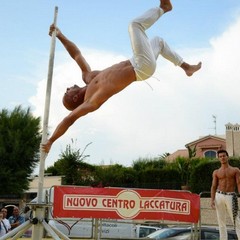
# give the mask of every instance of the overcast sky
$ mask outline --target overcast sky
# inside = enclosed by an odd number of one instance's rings
[[[173,11],[165,15],[147,32],[150,38],[156,35],[163,37],[169,44],[176,51],[183,57],[186,62],[193,63],[203,62],[202,70],[198,72],[191,78],[187,77],[181,69],[168,62],[160,57],[158,61],[158,67],[153,77],[147,81],[134,83],[118,94],[114,96],[98,110],[80,119],[69,129],[65,135],[54,143],[46,161],[46,167],[53,165],[59,155],[73,139],[75,148],[79,148],[83,150],[86,145],[91,142],[84,154],[91,155],[86,161],[91,164],[101,164],[118,163],[129,167],[137,158],[156,157],[167,152],[172,153],[178,149],[183,149],[187,143],[195,140],[201,136],[215,134],[213,114],[216,118],[217,134],[225,134],[225,123],[240,123],[240,103],[239,99],[240,79],[240,0],[234,0],[221,1],[217,0],[201,1],[197,0],[172,1],[174,7]],[[131,49],[128,34],[128,22],[146,10],[159,4],[157,0],[124,0],[120,1],[110,0],[90,0],[86,1],[76,0],[47,1],[27,0],[1,0],[0,17],[0,50],[1,54],[0,67],[1,109],[6,108],[10,110],[19,105],[25,108],[30,107],[35,116],[43,116],[51,39],[48,35],[49,25],[53,22],[54,9],[57,5],[59,9],[57,22],[59,27],[66,36],[77,44],[93,69],[102,69],[120,61],[131,57]],[[82,87],[81,74],[77,65],[69,56],[58,40],[56,46],[49,121],[49,132],[52,133],[57,125],[68,113],[62,105],[61,100],[66,88],[76,83]]]

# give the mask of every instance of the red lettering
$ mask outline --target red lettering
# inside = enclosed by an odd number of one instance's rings
[[[112,208],[116,209],[119,208],[123,208],[127,209],[134,208],[136,204],[134,200],[114,199],[103,199],[102,201],[102,205],[106,208]]]
[[[170,202],[170,207],[169,205],[170,209],[174,210],[175,208],[176,202]]]
[[[87,206],[88,207],[96,207],[98,203],[98,202],[97,198],[89,198],[69,197],[66,202],[66,206],[83,207]]]
[[[176,205],[176,210],[178,211],[182,211],[181,206],[182,204],[179,202],[177,202]]]
[[[130,200],[129,204],[130,202],[130,208],[133,208],[131,209],[135,208],[135,204],[136,204],[134,200]]]
[[[67,206],[72,206],[72,198],[67,198],[66,205]]]
[[[182,211],[188,212],[188,204],[187,203],[183,203],[182,206]]]

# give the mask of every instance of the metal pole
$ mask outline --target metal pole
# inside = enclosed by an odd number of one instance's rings
[[[54,60],[55,47],[56,39],[56,31],[52,32],[51,44],[49,62],[48,71],[48,75],[46,91],[45,106],[44,110],[43,127],[42,139],[41,144],[47,142],[48,126],[49,115],[50,103],[51,92]],[[43,188],[44,176],[45,160],[47,156],[47,154],[42,150],[40,145],[40,156],[39,177],[38,189],[37,198],[37,203],[42,205],[45,201],[43,198]],[[45,208],[43,207],[37,207],[35,212],[34,210],[34,217],[38,218],[40,220],[39,223],[35,225],[33,225],[33,239],[42,239],[43,233],[43,227],[41,223],[41,220],[44,219],[45,212]],[[54,16],[54,20],[53,24],[56,26],[58,10],[58,7],[55,7]]]
[[[50,105],[51,92],[52,82],[53,69],[54,61],[54,57],[56,38],[56,32],[55,30],[52,34],[51,45],[49,61],[48,73],[47,86],[46,91],[45,106],[44,110],[43,127],[42,139],[41,144],[46,142],[47,140],[48,126],[49,115]],[[41,203],[43,200],[43,196],[42,198],[43,192],[43,184],[44,176],[45,160],[47,156],[45,152],[41,150],[41,146],[40,149],[40,164],[39,173],[38,194],[38,203]],[[54,22],[55,27],[57,25],[56,24],[58,9],[59,8],[55,7]]]

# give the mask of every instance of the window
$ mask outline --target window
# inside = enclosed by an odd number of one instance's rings
[[[211,232],[205,232],[204,234],[205,238],[203,239],[210,239],[208,240],[213,239],[219,239],[219,233],[215,232],[217,233]]]
[[[239,131],[239,126],[234,126],[234,131]]]
[[[212,158],[210,159],[215,158],[216,158],[216,151],[210,150],[209,150],[205,152],[204,155],[206,158]]]
[[[158,228],[144,227],[140,226],[139,231],[139,236],[141,237],[145,237],[150,234],[156,231],[157,229],[158,231]]]

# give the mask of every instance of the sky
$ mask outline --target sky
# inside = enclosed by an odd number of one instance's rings
[[[160,56],[157,62],[157,69],[153,76],[146,81],[135,82],[121,92],[110,99],[96,111],[76,121],[63,136],[54,143],[45,163],[45,167],[52,166],[69,144],[75,149],[82,150],[88,145],[84,153],[90,156],[85,161],[90,164],[121,164],[125,166],[131,166],[133,162],[141,158],[152,158],[157,157],[167,152],[172,153],[179,149],[184,149],[186,144],[206,135],[225,134],[225,123],[240,123],[240,103],[239,99],[240,79],[240,0],[234,0],[180,0],[172,0],[173,10],[160,18],[158,22],[147,31],[149,38],[159,35],[177,52],[183,57],[184,61],[195,64],[202,60],[202,69],[191,77],[187,77],[181,68],[175,66]],[[11,110],[20,105],[26,110],[29,106],[36,117],[43,117],[51,40],[48,34],[49,26],[53,21],[55,5],[58,7],[57,25],[65,35],[81,49],[82,53],[92,68],[100,70],[126,59],[130,58],[132,53],[128,33],[128,23],[135,17],[152,7],[159,6],[159,0],[124,0],[120,1],[110,0],[50,0],[1,0],[0,17],[0,54],[0,84],[1,94],[0,109],[6,109]],[[49,134],[53,132],[58,123],[69,113],[62,105],[62,96],[67,87],[77,84],[83,86],[80,70],[57,39],[55,50],[49,118]],[[213,117],[216,116],[216,125]]]

